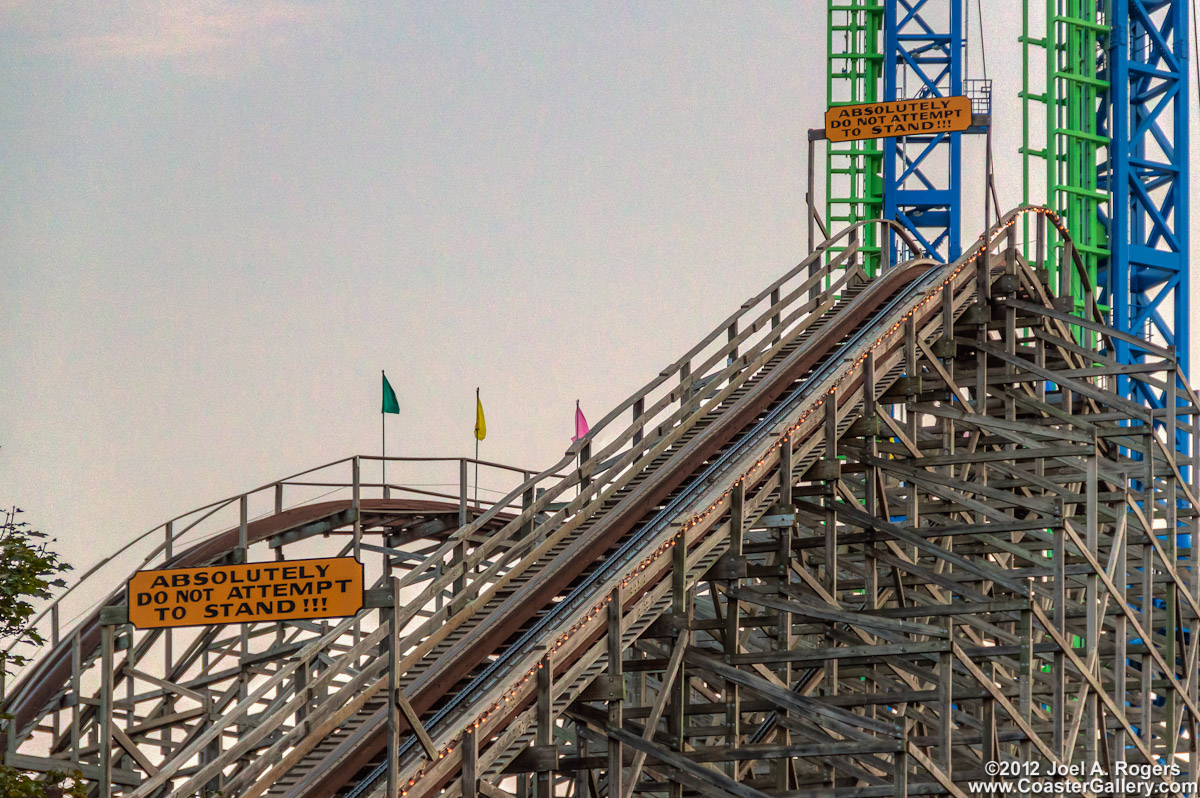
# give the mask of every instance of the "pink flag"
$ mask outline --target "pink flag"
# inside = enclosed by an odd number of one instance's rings
[[[571,438],[573,442],[578,440],[588,434],[590,429],[585,417],[579,406],[578,399],[576,403],[575,426],[575,436]]]

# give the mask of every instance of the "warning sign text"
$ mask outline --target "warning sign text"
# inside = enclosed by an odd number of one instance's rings
[[[350,616],[361,609],[363,601],[363,565],[353,558],[331,558],[147,571],[136,573],[127,584],[127,597],[130,622],[142,629],[150,628]]]
[[[827,139],[835,142],[876,138],[956,132],[964,131],[971,126],[971,103],[968,97],[956,96],[853,105],[838,106],[825,111],[825,129]]]

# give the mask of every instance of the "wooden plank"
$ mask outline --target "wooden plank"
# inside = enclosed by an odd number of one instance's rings
[[[487,798],[517,798],[517,797],[484,779],[478,779],[478,791]]]
[[[113,738],[138,764],[148,775],[153,776],[157,774],[159,770],[128,736],[128,735],[114,724],[111,729]]]
[[[683,632],[676,641],[663,677],[659,692],[645,725],[643,740],[652,741],[664,710],[672,692],[672,687],[679,673],[690,638],[689,633]],[[622,798],[631,798],[636,784],[646,760],[647,751],[639,749],[634,756],[628,782],[625,786]]]
[[[1163,358],[1173,361],[1174,357],[1173,353],[1146,340],[1116,329],[1072,314],[1068,314],[1051,307],[1044,305],[1026,302],[1015,298],[1005,298],[1004,304],[1011,307],[1055,319],[1073,326],[1081,326],[1089,330],[1133,344]]]
[[[1069,659],[1079,672],[1089,683],[1092,689],[1108,707],[1110,712],[1125,729],[1129,736],[1129,741],[1135,745],[1149,764],[1155,761],[1150,752],[1125,717],[1125,712],[1116,707],[1112,699],[1105,691],[1096,676],[1076,654],[1063,634],[1057,629],[1037,603],[1032,603],[1032,610],[1044,628],[1056,642],[1065,656]]]
[[[739,599],[752,602],[765,607],[795,614],[800,616],[870,628],[883,629],[903,634],[916,634],[945,637],[944,629],[936,626],[881,617],[864,612],[854,612],[842,610],[835,607],[823,607],[804,602],[765,595],[762,591],[745,588],[731,588],[728,593]]]
[[[693,785],[707,794],[722,798],[769,798],[766,794],[749,786],[735,781],[719,771],[704,766],[691,760],[679,753],[620,728],[606,727],[605,731],[611,737],[643,753],[651,755],[657,760],[691,777],[698,783]]]
[[[761,676],[749,673],[712,657],[701,651],[689,647],[685,656],[685,662],[759,693],[801,713],[822,716],[840,733],[859,741],[869,739],[863,730],[886,735],[897,736],[899,730],[895,725],[868,718],[825,705],[819,701],[802,697],[787,688],[771,683]]]
[[[851,757],[871,753],[892,753],[900,750],[901,746],[900,741],[883,739],[878,741],[852,743],[842,742],[820,743],[810,743],[794,745],[748,745],[740,747],[715,746],[687,752],[683,756],[694,762],[746,761],[760,759],[787,758],[801,758],[847,756]]]
[[[918,746],[910,742],[906,744],[906,752],[911,756],[934,777],[944,789],[956,798],[968,798],[968,796],[957,787],[948,775],[923,753]]]
[[[804,648],[789,650],[772,650],[736,655],[730,658],[733,665],[763,663],[770,664],[790,662],[795,663],[818,662],[848,658],[896,657],[920,656],[939,653],[948,649],[948,642],[909,643],[817,648]]]

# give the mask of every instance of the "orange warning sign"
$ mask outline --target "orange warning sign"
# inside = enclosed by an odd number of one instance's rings
[[[825,129],[827,140],[835,142],[879,138],[965,131],[971,124],[971,103],[968,97],[954,96],[839,106],[828,109],[825,114]]]
[[[127,584],[128,620],[140,629],[300,619],[314,619],[349,616],[359,611],[363,604],[363,565],[354,558],[329,558],[145,571],[136,573]]]

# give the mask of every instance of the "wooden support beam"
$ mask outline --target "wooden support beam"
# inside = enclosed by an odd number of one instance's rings
[[[621,591],[618,586],[610,592],[606,611],[607,623],[605,639],[609,676],[623,684],[622,657],[622,602]],[[623,796],[623,754],[621,741],[613,739],[608,744],[607,786],[609,796]],[[619,729],[623,724],[622,708],[623,695],[608,701],[608,726]]]
[[[620,728],[609,727],[604,730],[612,738],[641,752],[649,755],[678,771],[679,776],[688,780],[688,785],[713,798],[769,798],[758,790],[735,781],[719,771],[705,767],[701,764],[696,763],[679,753]]]
[[[682,666],[684,654],[690,639],[685,631],[676,641],[666,670],[663,674],[660,688],[646,723],[642,738],[648,741],[652,741],[665,707],[672,694],[672,690]],[[640,749],[635,753],[627,784],[621,798],[631,798],[635,786],[645,763],[647,752]]]
[[[427,756],[433,760],[437,759],[437,749],[417,714],[403,693],[402,689],[397,688],[394,694],[394,704],[402,713],[410,728],[416,736]]]

